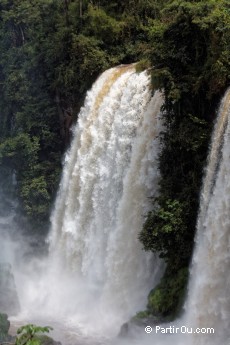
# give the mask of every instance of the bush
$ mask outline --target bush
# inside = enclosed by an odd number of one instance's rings
[[[162,316],[166,316],[172,318],[176,317],[180,311],[184,300],[188,278],[188,268],[182,268],[174,275],[168,274],[168,271],[162,279],[159,285],[150,292],[148,299],[148,303],[147,307],[149,312],[154,315]]]

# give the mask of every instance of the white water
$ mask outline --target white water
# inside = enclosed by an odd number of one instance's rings
[[[230,149],[230,88],[222,100],[212,138],[211,146],[200,199],[200,208],[197,226],[197,232],[195,242],[195,249],[191,266],[187,300],[184,315],[178,320],[170,324],[161,324],[162,330],[157,333],[154,326],[152,334],[144,334],[144,330],[133,331],[133,338],[120,341],[119,345],[123,344],[166,345],[184,345],[185,343],[189,345],[230,345],[230,278],[229,274],[230,264]],[[165,328],[172,326],[171,330],[166,331]],[[189,333],[184,333],[187,328]],[[215,330],[211,334],[211,328]]]
[[[157,165],[157,158],[159,151],[159,134],[161,130],[160,111],[163,99],[158,91],[151,97],[150,78],[146,72],[136,74],[133,66],[124,66],[111,69],[103,73],[87,94],[85,104],[79,115],[78,122],[74,130],[74,138],[70,149],[65,158],[64,169],[59,191],[52,216],[52,226],[50,236],[50,253],[48,262],[34,262],[23,275],[17,276],[19,295],[23,309],[20,317],[29,320],[57,320],[84,335],[112,336],[118,333],[121,325],[138,311],[145,308],[149,291],[158,280],[163,268],[157,257],[143,251],[138,236],[144,220],[144,216],[152,207],[150,197],[157,196],[157,184],[159,176]]]
[[[203,328],[211,327],[215,329],[215,335],[199,335],[191,336],[191,344],[207,345],[230,344],[230,278],[229,274],[230,262],[230,152],[230,90],[228,90],[222,101],[213,135],[211,147],[203,190],[201,196],[200,214],[198,220],[195,252],[193,258],[189,288],[189,294],[186,309],[186,320],[190,327],[197,328]]]

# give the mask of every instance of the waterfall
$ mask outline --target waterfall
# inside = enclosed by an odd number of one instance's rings
[[[185,321],[189,327],[198,328],[214,328],[215,334],[194,334],[189,338],[192,345],[228,345],[230,341],[230,279],[229,275],[230,259],[230,166],[229,162],[230,154],[230,90],[228,90],[225,95],[221,103],[213,135],[206,173],[201,196],[200,212],[198,220],[195,251],[193,257],[190,277],[189,292],[188,300],[186,304],[186,310]]]
[[[147,295],[151,288],[158,283],[163,269],[162,263],[154,254],[144,252],[137,238],[142,226],[145,214],[152,209],[151,198],[158,196],[158,157],[160,148],[159,135],[162,129],[160,109],[163,101],[161,94],[157,91],[152,95],[148,72],[136,73],[133,65],[111,68],[101,75],[87,94],[84,106],[80,112],[77,123],[73,131],[73,142],[65,157],[63,173],[51,220],[52,224],[49,239],[50,251],[48,261],[35,260],[27,265],[24,273],[18,272],[17,283],[18,293],[22,307],[21,320],[55,320],[68,327],[77,335],[98,335],[112,336],[118,333],[120,326],[138,311],[145,308]],[[137,331],[136,338],[125,340],[121,344],[134,344],[182,345],[186,342],[190,345],[230,345],[230,279],[228,273],[230,262],[230,178],[230,88],[221,102],[214,130],[200,198],[200,206],[193,258],[190,270],[190,278],[184,315],[173,324],[162,324],[162,328],[177,326],[179,331],[173,334],[145,334],[143,329]],[[196,328],[203,329],[214,329],[214,334],[195,333]],[[181,327],[187,327],[194,332],[187,334],[181,333]]]
[[[65,157],[63,173],[51,220],[49,264],[45,264],[48,268],[44,279],[36,280],[36,286],[30,286],[22,303],[34,316],[47,314],[50,318],[56,315],[61,316],[84,333],[105,333],[108,329],[110,335],[118,333],[120,326],[138,311],[145,309],[148,292],[159,280],[163,265],[154,254],[144,252],[138,238],[146,214],[152,207],[151,197],[157,196],[159,174],[157,160],[159,152],[159,134],[161,130],[160,109],[163,101],[160,92],[156,91],[152,97],[150,78],[147,72],[136,73],[133,64],[109,69],[101,75],[87,94],[84,106],[80,112],[77,123],[73,131],[73,142]]]
[[[159,115],[162,102],[161,96],[158,91],[151,97],[149,77],[146,72],[136,74],[133,66],[125,66],[111,69],[102,74],[87,96],[85,104],[80,113],[78,123],[74,132],[74,139],[70,150],[66,156],[63,176],[52,219],[51,246],[51,255],[59,266],[76,274],[84,280],[87,301],[93,297],[90,314],[101,315],[102,320],[109,315],[118,322],[120,318],[124,321],[137,311],[145,307],[147,295],[152,286],[159,269],[158,260],[151,255],[144,253],[137,238],[142,226],[144,216],[151,207],[150,197],[156,196],[157,191],[158,171],[156,162],[159,149],[158,136],[160,129]]]
[[[230,345],[230,278],[229,274],[230,260],[230,166],[229,162],[230,156],[230,89],[228,89],[220,105],[217,118],[212,136],[211,145],[200,198],[200,207],[197,225],[197,231],[195,241],[195,248],[192,262],[190,270],[190,277],[187,300],[185,304],[185,311],[181,318],[169,324],[165,323],[161,325],[163,332],[157,331],[153,328],[151,334],[144,334],[144,331],[138,330],[135,334],[135,339],[119,342],[119,345],[143,344],[148,345],[154,344],[159,345],[182,345],[186,343],[190,345]]]

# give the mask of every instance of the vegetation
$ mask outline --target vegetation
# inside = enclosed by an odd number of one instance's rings
[[[5,314],[0,314],[0,344],[15,345],[50,345],[59,344],[61,343],[56,343],[52,338],[48,337],[42,334],[45,333],[49,333],[49,331],[53,329],[52,328],[48,326],[43,327],[37,326],[33,324],[28,324],[17,329],[17,337],[13,337],[8,334],[10,323],[8,320],[8,316]]]
[[[1,111],[0,124],[0,158],[2,187],[9,190],[13,173],[16,177],[16,195],[20,199],[22,210],[35,226],[44,227],[48,219],[50,209],[60,176],[62,155],[69,143],[69,127],[67,117],[75,118],[86,92],[101,72],[109,67],[122,63],[128,63],[140,60],[148,42],[146,27],[149,17],[154,18],[159,11],[159,5],[149,0],[111,1],[67,0],[2,0],[0,6],[0,90],[1,94],[0,107]]]
[[[152,315],[167,317],[167,320],[175,318],[181,312],[181,308],[184,300],[188,278],[188,272],[187,268],[181,268],[174,276],[170,276],[171,272],[167,272],[158,286],[150,292],[148,299],[148,303],[147,308],[148,312]]]
[[[203,169],[206,158],[211,129],[216,107],[218,102],[230,80],[230,58],[227,52],[230,47],[230,25],[229,6],[225,0],[211,1],[168,1],[165,7],[161,10],[159,18],[153,20],[149,29],[149,35],[152,46],[150,53],[151,62],[154,67],[152,74],[154,87],[163,89],[165,94],[165,121],[166,129],[162,136],[162,150],[160,155],[159,164],[161,174],[160,189],[160,195],[154,202],[154,209],[147,217],[140,237],[145,249],[160,253],[160,257],[164,258],[167,263],[167,269],[161,283],[150,296],[149,305],[151,310],[166,315],[173,314],[176,310],[184,293],[183,285],[188,278],[180,272],[185,272],[192,254],[194,233],[196,226],[199,198]]]
[[[43,333],[48,333],[52,328],[48,326],[44,327],[37,326],[32,324],[29,324],[21,327],[17,330],[17,334],[18,334],[15,341],[15,345],[39,345],[42,343],[40,338],[40,334]]]
[[[2,0],[0,6],[0,110],[0,159],[2,188],[9,189],[12,175],[16,176],[16,193],[23,211],[33,224],[41,228],[46,224],[60,176],[62,155],[69,143],[70,134],[68,125],[70,118],[76,120],[76,115],[86,92],[101,72],[111,66],[139,61],[137,71],[151,67],[153,88],[163,89],[165,96],[164,112],[165,130],[162,134],[162,149],[159,161],[161,176],[159,197],[153,201],[153,211],[148,214],[139,238],[145,249],[158,253],[167,263],[166,273],[158,287],[150,295],[148,308],[152,312],[166,316],[175,312],[180,304],[187,278],[187,269],[192,253],[202,175],[216,107],[230,79],[230,14],[228,0],[164,0],[160,1],[146,0],[99,0]]]

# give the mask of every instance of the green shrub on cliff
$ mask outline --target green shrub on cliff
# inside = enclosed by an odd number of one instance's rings
[[[154,315],[158,315],[165,316],[172,318],[178,315],[181,310],[186,291],[186,286],[188,279],[188,272],[187,268],[182,268],[173,275],[171,275],[171,272],[166,272],[165,276],[162,279],[159,285],[151,291],[148,297],[148,303],[147,308],[149,312]]]

